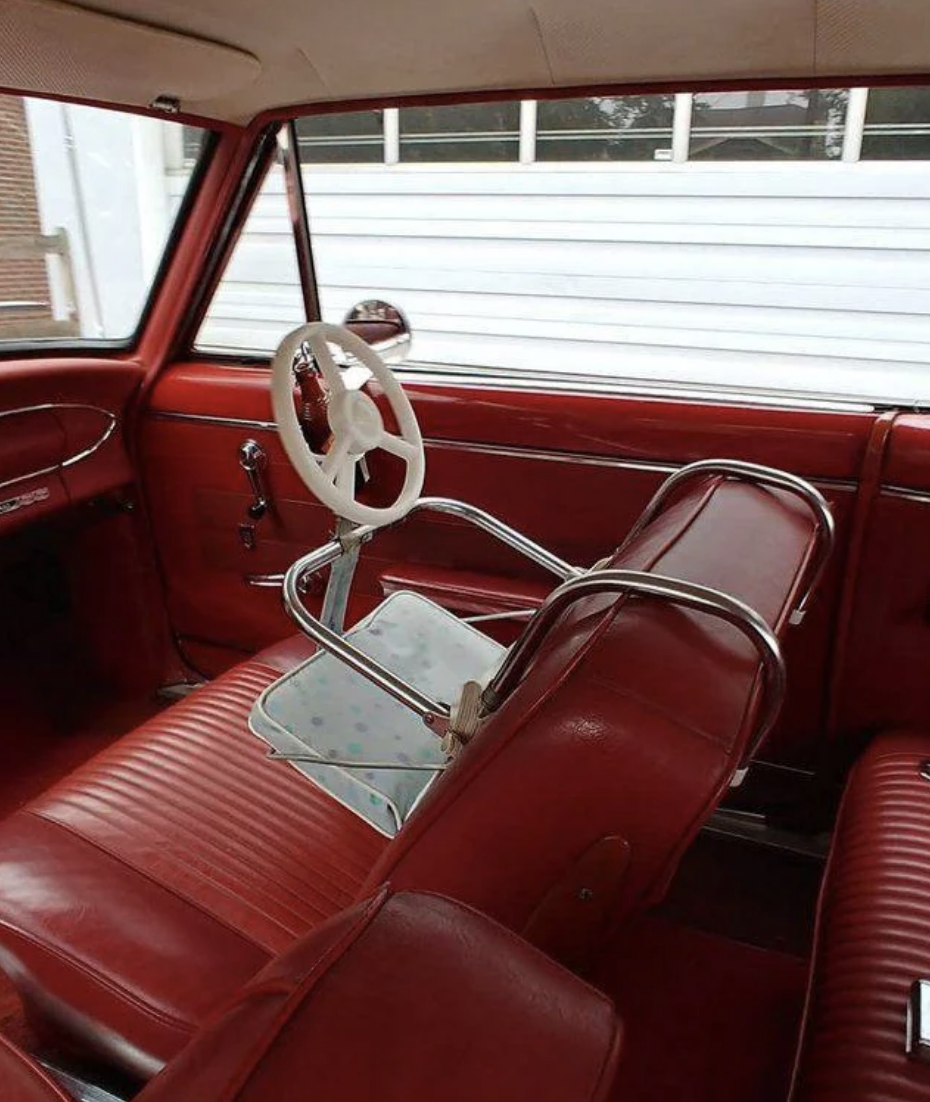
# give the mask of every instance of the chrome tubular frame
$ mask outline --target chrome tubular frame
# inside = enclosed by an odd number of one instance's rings
[[[282,590],[286,610],[302,630],[322,648],[333,654],[351,668],[410,709],[440,736],[444,734],[450,718],[450,704],[431,699],[343,638],[342,634],[307,611],[300,599],[311,576],[346,555],[355,554],[362,543],[367,542],[381,529],[366,525],[352,529],[295,562],[284,575]],[[455,516],[475,525],[563,580],[582,576],[584,571],[565,562],[491,514],[460,501],[443,498],[421,498],[406,516],[419,512],[434,512]]]
[[[401,764],[396,761],[364,760],[345,758],[333,758],[325,757],[309,752],[284,752],[273,749],[266,754],[270,760],[300,762],[305,762],[317,765],[349,769],[368,770],[409,771],[435,773],[444,771],[447,766],[442,762],[426,764],[409,762]]]
[[[348,549],[341,540],[334,540],[296,561],[285,574],[282,590],[285,608],[303,631],[319,645],[418,715],[428,727],[443,735],[448,724],[451,709],[445,703],[434,701],[347,641],[339,634],[308,612],[300,599],[301,587],[310,576],[336,561]],[[356,539],[369,539],[372,533],[356,529],[352,536]]]
[[[673,492],[690,479],[704,475],[720,475],[784,490],[801,498],[811,509],[818,526],[818,558],[807,589],[791,615],[790,622],[795,625],[802,621],[812,596],[818,586],[833,549],[835,538],[835,522],[829,505],[821,493],[806,480],[787,472],[757,464],[736,460],[708,459],[689,464],[669,476],[659,488],[623,542],[621,549],[631,543],[657,516]]]
[[[481,529],[535,563],[563,580],[585,574],[585,570],[567,563],[517,530],[504,523],[492,514],[461,501],[438,497],[420,498],[407,516],[420,512],[432,512],[455,516]]]
[[[483,693],[482,700],[486,714],[497,709],[519,683],[540,643],[562,613],[581,598],[607,593],[656,598],[717,617],[733,625],[747,637],[758,652],[763,664],[765,693],[756,730],[744,756],[745,762],[751,758],[776,721],[783,702],[786,688],[786,670],[779,643],[772,629],[756,611],[739,600],[712,588],[639,570],[597,570],[566,581],[550,595],[506,656],[502,665]]]
[[[683,607],[713,615],[733,625],[749,639],[761,657],[764,675],[764,696],[758,726],[745,756],[748,760],[773,726],[782,705],[786,684],[785,667],[777,637],[762,617],[742,601],[709,587],[642,571],[600,569],[592,572],[568,564],[490,514],[454,499],[422,498],[409,513],[429,511],[455,516],[474,524],[562,579],[562,584],[550,594],[507,655],[501,667],[484,692],[482,702],[486,712],[494,711],[518,683],[537,647],[562,612],[580,598],[605,593],[663,599]],[[302,630],[319,645],[414,712],[441,737],[448,728],[451,710],[448,703],[433,700],[353,645],[338,632],[307,611],[301,599],[311,576],[357,549],[382,529],[361,525],[294,562],[283,577],[283,597],[286,610]],[[667,497],[672,484],[699,473],[717,473],[749,478],[795,492],[808,500],[822,524],[822,556],[813,583],[818,579],[833,539],[833,521],[828,506],[819,493],[800,479],[753,465],[710,461],[690,465],[666,481],[625,544],[654,518]],[[803,610],[811,589],[798,608]]]

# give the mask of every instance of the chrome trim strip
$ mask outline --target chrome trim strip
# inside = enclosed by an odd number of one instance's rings
[[[519,446],[495,445],[438,438],[424,438],[425,446],[505,457],[533,459],[579,465],[587,465],[670,475],[690,465],[683,462],[624,459],[587,453],[559,451],[547,452]],[[855,491],[858,487],[857,481],[851,480],[811,476],[806,480],[816,485],[834,490]]]
[[[8,488],[24,482],[56,473],[63,468],[57,464],[56,465],[42,468],[24,475],[18,476],[0,483],[0,491],[4,491]]]
[[[550,462],[611,468],[667,475],[674,473],[688,464],[683,462],[624,459],[582,452],[554,451],[550,452],[519,446],[489,444],[440,438],[424,437],[424,445],[430,448],[453,450],[502,457],[534,459]],[[276,422],[157,410],[148,415],[159,420],[199,423],[222,427],[278,432]],[[836,490],[853,491],[858,487],[856,481],[830,478],[810,477],[816,485]]]
[[[493,445],[436,438],[424,438],[424,445],[433,448],[463,451],[473,453],[504,457],[532,459],[569,464],[635,470],[652,473],[669,474],[674,473],[682,465],[644,460],[624,459],[579,452],[546,452],[518,446],[500,445]]]
[[[88,458],[98,451],[110,438],[117,428],[118,419],[113,412],[88,403],[43,403],[35,405],[0,411],[0,420],[11,417],[37,412],[55,412],[59,410],[74,409],[89,411],[100,415],[109,422],[98,439],[93,444],[81,451],[65,458],[60,462],[0,483],[0,491],[25,481],[51,474],[70,467]]]
[[[266,421],[170,411],[155,410],[149,412],[149,416],[159,420],[186,422],[204,424],[215,426],[278,432],[277,424],[273,421]]]
[[[466,388],[531,391],[555,394],[570,393],[693,404],[710,404],[727,407],[743,407],[821,411],[849,414],[872,412],[878,407],[902,408],[914,412],[916,403],[912,400],[877,399],[867,396],[778,390],[773,388],[738,388],[711,384],[661,381],[613,376],[535,371],[504,371],[473,366],[451,365],[409,361],[395,369],[403,381],[412,384],[436,384]]]
[[[923,504],[930,504],[930,490],[924,491],[893,485],[881,486],[879,496],[910,501]]]

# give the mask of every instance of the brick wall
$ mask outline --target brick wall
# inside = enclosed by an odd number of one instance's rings
[[[0,95],[0,241],[23,235],[38,234],[41,230],[24,105],[21,97]],[[0,259],[0,302],[27,301],[49,304],[50,296],[45,259],[41,255],[34,258],[11,260]],[[22,327],[25,318],[50,318],[50,310],[46,305],[43,309],[16,314],[0,312],[0,338],[6,325]]]

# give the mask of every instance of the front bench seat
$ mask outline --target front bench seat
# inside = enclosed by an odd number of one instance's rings
[[[390,896],[383,892],[326,922],[271,963],[204,1027],[183,1053],[146,1087],[135,1102],[398,1102],[514,1102],[602,1102],[611,1087],[621,1047],[621,1030],[609,1000],[506,930],[468,908],[437,896],[407,893]],[[4,1102],[71,1102],[41,1069],[0,1037],[0,1081]]]
[[[6,822],[0,830],[0,962],[19,987],[30,1014],[147,1078],[186,1043],[206,1014],[294,941],[352,902],[387,840],[292,769],[268,762],[267,747],[247,730],[253,700],[273,681],[314,652],[304,636],[297,636],[239,665],[137,729]]]
[[[753,647],[733,626],[658,601],[606,597],[581,600],[558,622],[515,693],[486,723],[391,843],[285,764],[269,761],[246,723],[257,694],[305,648],[298,641],[238,667],[106,751],[0,827],[0,959],[34,1015],[142,1076],[151,1075],[183,1046],[207,1014],[277,953],[355,897],[381,885],[436,890],[478,908],[566,960],[578,959],[608,928],[660,896],[682,852],[725,791],[755,729],[760,665]],[[691,484],[611,565],[652,570],[726,591],[749,603],[781,634],[805,586],[819,540],[808,508],[793,495],[708,476]]]

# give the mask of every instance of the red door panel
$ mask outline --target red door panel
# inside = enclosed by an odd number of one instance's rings
[[[132,469],[124,442],[125,409],[141,383],[142,373],[138,365],[130,362],[94,360],[36,360],[4,363],[0,369],[0,536],[33,520],[113,490],[132,481]],[[19,505],[17,499],[30,499]]]
[[[808,759],[821,724],[846,534],[865,442],[874,419],[870,414],[758,409],[611,396],[552,394],[414,383],[407,384],[428,446],[426,494],[463,498],[495,513],[571,561],[588,564],[615,548],[667,473],[693,459],[724,455],[784,467],[819,481],[837,509],[839,549],[817,603],[788,645],[791,689],[781,727],[769,747],[776,756],[797,762]],[[176,631],[214,668],[224,663],[224,647],[242,653],[267,644],[291,631],[277,589],[249,586],[247,575],[281,573],[297,556],[328,538],[332,517],[310,497],[290,467],[272,427],[267,370],[180,363],[164,373],[152,391],[139,445],[167,585],[169,612]],[[463,611],[484,611],[539,600],[553,581],[483,535],[448,517],[422,516],[380,535],[364,551],[355,588],[357,614],[398,584],[412,584]],[[251,497],[236,455],[241,442],[257,439],[269,456],[268,481],[275,503],[273,512],[255,524],[255,547],[248,550],[238,533]],[[376,461],[372,470],[374,484],[391,483],[393,473]]]
[[[879,492],[872,503],[859,570],[847,657],[837,695],[839,731],[864,738],[877,731],[898,726],[930,727],[930,416],[906,415],[896,418],[887,445]]]
[[[6,361],[0,367],[0,596],[5,601],[16,596],[22,565],[39,549],[59,566],[68,589],[68,631],[72,634],[88,683],[80,688],[92,692],[99,683],[117,691],[151,691],[163,681],[171,662],[149,532],[135,505],[134,469],[127,443],[134,435],[127,422],[144,373],[137,361],[71,357]],[[55,640],[33,638],[54,615],[39,601],[35,610],[35,623],[18,622],[16,632],[8,632],[2,658],[8,677],[30,648],[51,664],[57,679],[79,676],[68,669],[54,669]],[[31,663],[25,661],[22,676],[32,675]]]

